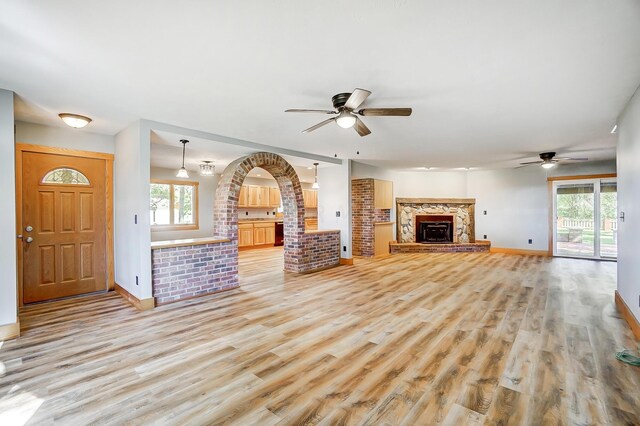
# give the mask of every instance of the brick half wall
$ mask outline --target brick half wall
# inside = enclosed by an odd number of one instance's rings
[[[326,231],[310,231],[304,234],[303,239],[303,248],[300,261],[295,264],[296,268],[295,272],[309,272],[340,265],[340,230],[328,230]]]
[[[152,249],[152,272],[153,294],[157,304],[162,304],[228,289],[238,287],[238,278],[237,247],[234,242],[226,242],[187,246]]]

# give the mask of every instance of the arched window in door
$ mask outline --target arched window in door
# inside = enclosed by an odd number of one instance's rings
[[[79,185],[90,185],[88,178],[83,174],[75,169],[67,168],[58,168],[48,172],[42,180],[42,183],[47,184]]]

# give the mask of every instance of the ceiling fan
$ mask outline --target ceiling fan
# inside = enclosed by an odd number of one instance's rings
[[[370,108],[358,109],[371,93],[370,91],[356,88],[352,93],[341,93],[337,94],[332,97],[333,110],[301,109],[288,109],[284,112],[319,113],[328,114],[337,116],[325,120],[307,129],[303,130],[303,133],[308,133],[334,121],[342,128],[348,128],[353,127],[361,137],[365,136],[371,133],[369,129],[358,116],[410,116],[412,112],[412,108]]]
[[[547,152],[539,154],[540,160],[536,161],[519,163],[522,165],[519,167],[525,167],[530,165],[539,164],[544,168],[548,169],[554,167],[556,163],[561,163],[571,161],[588,161],[588,158],[583,157],[579,158],[565,157],[556,157],[556,152]]]

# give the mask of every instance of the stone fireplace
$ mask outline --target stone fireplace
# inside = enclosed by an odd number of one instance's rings
[[[414,253],[471,252],[489,252],[491,245],[489,241],[475,240],[475,199],[441,198],[396,198],[397,232],[397,241],[390,243],[390,250],[391,254]]]
[[[397,239],[399,243],[424,243],[419,225],[424,222],[451,222],[451,243],[475,243],[475,199],[449,198],[396,198],[397,227]],[[448,225],[442,224],[437,228],[441,229]],[[436,243],[444,243],[444,241],[428,241]]]

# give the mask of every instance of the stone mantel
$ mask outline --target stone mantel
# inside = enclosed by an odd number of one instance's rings
[[[449,215],[454,217],[454,243],[475,243],[475,198],[396,198],[397,232],[397,239],[399,243],[415,243],[415,228],[416,216],[429,215],[440,216]]]
[[[475,198],[396,198],[396,204],[475,204],[476,202]]]

